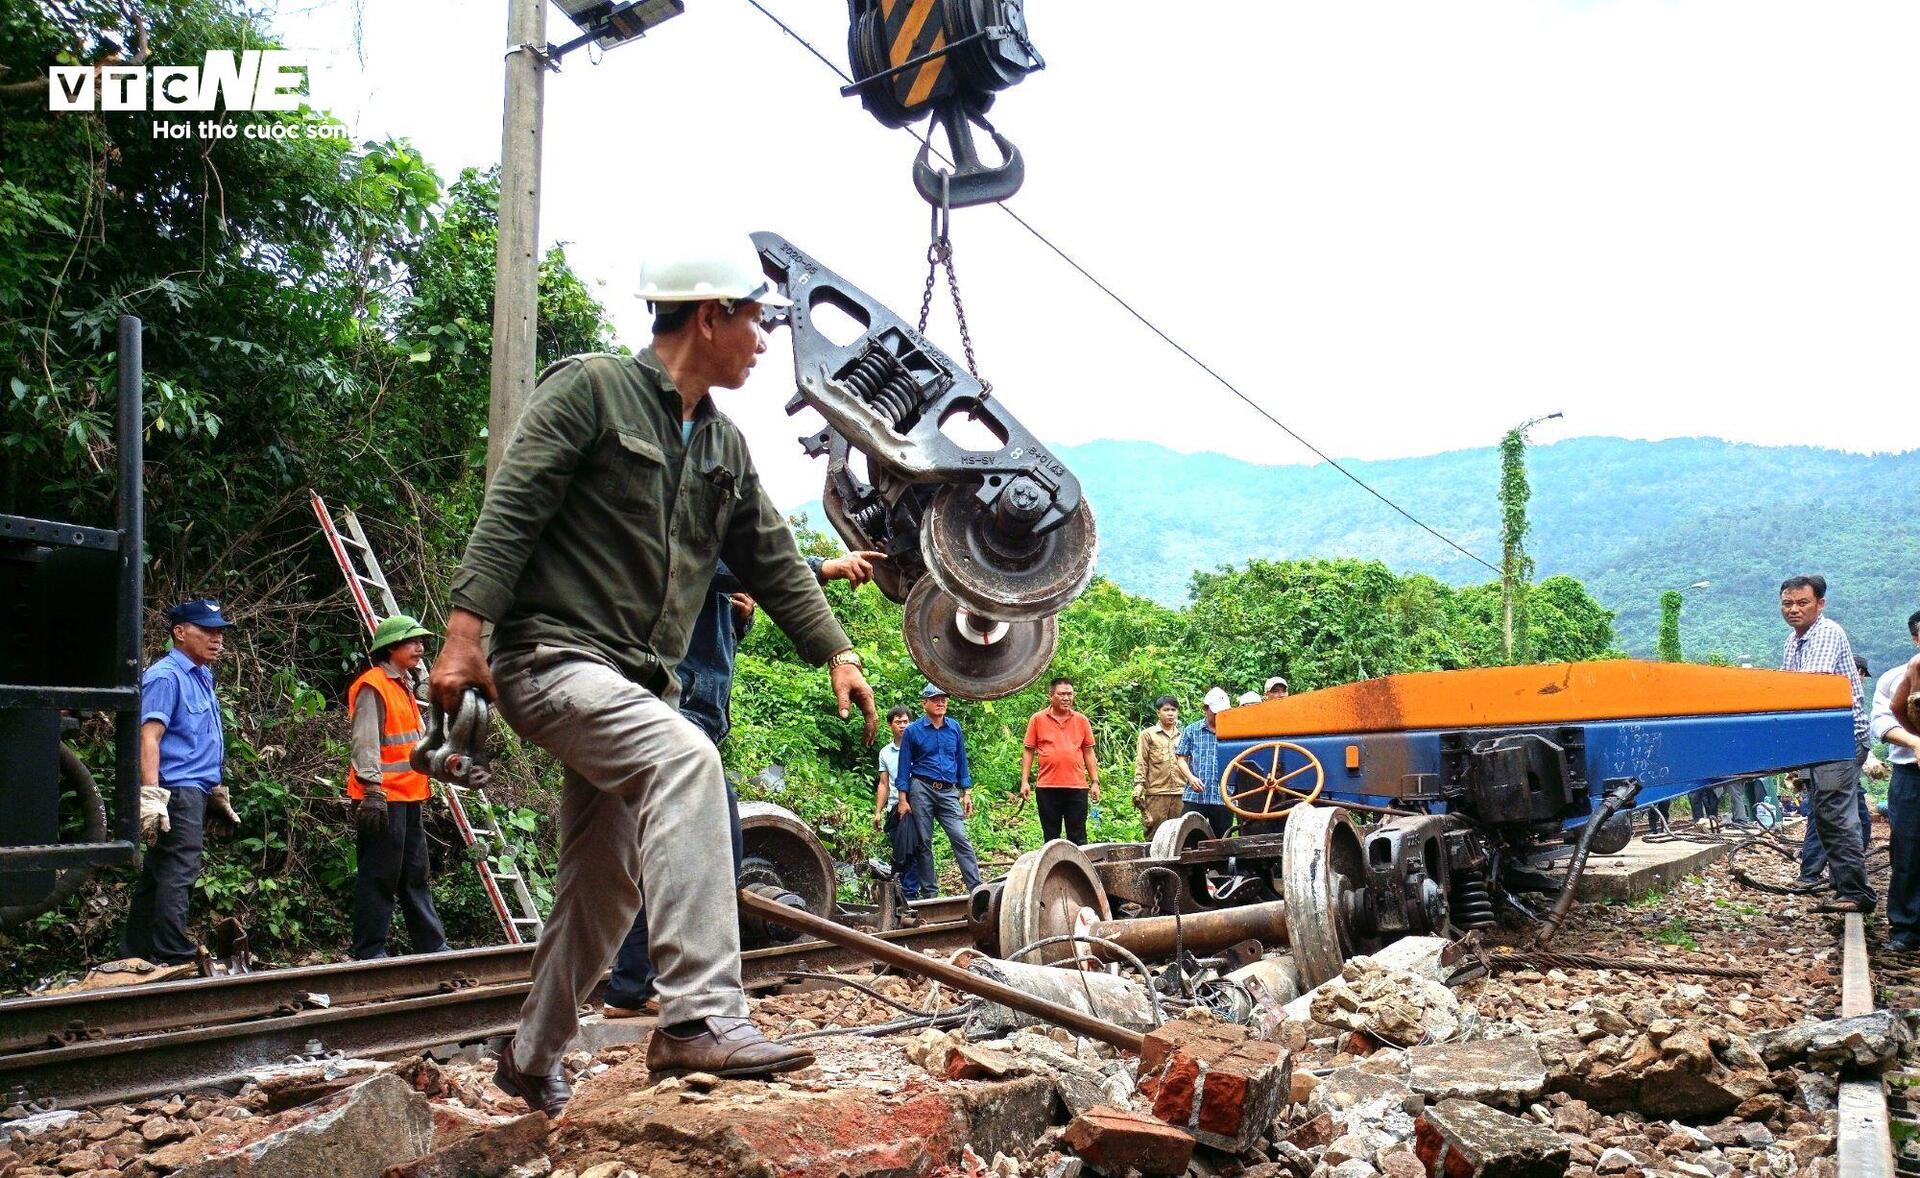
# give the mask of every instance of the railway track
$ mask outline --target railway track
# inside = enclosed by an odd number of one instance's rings
[[[1839,1173],[1847,1178],[1890,1178],[1913,1171],[1896,1168],[1886,1080],[1880,1077],[1842,1079],[1839,1085],[1836,1152]],[[1844,918],[1840,1017],[1850,1017],[1872,1013],[1876,1005],[1863,917],[1851,913]]]
[[[73,1108],[222,1085],[263,1067],[325,1054],[378,1058],[510,1034],[529,986],[532,944],[336,964],[0,1001],[0,1090],[11,1103],[30,1102],[49,1108]],[[742,953],[743,979],[751,991],[775,988],[790,971],[845,968],[866,962],[859,954],[815,939]],[[891,941],[929,952],[956,949],[971,943],[964,896],[915,903],[922,924],[882,935]]]

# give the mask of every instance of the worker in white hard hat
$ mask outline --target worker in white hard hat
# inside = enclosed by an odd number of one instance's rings
[[[725,784],[716,747],[674,707],[681,689],[676,674],[721,558],[804,660],[828,667],[841,717],[858,704],[871,743],[878,723],[861,663],[759,478],[740,430],[712,403],[711,390],[740,388],[765,345],[757,322],[762,304],[785,303],[761,272],[755,248],[742,238],[717,248],[680,250],[643,268],[641,291],[655,309],[653,345],[632,356],[597,354],[567,358],[544,372],[496,472],[450,593],[453,607],[430,687],[436,704],[451,711],[470,686],[491,697],[516,733],[553,753],[566,769],[559,825],[561,853],[552,912],[536,948],[531,986],[516,1034],[500,1059],[495,1083],[536,1109],[557,1116],[572,1094],[560,1061],[577,1028],[577,1010],[604,975],[645,897],[660,1014],[645,1057],[650,1075],[760,1076],[806,1066],[814,1057],[804,1047],[767,1041],[746,1018],[732,863],[713,849],[729,837]],[[485,622],[493,623],[491,665],[479,645]]]
[[[1184,811],[1202,815],[1208,822],[1216,839],[1225,837],[1235,818],[1221,795],[1219,745],[1214,726],[1216,715],[1234,706],[1232,699],[1222,687],[1214,686],[1203,697],[1204,717],[1189,724],[1175,744],[1176,763],[1184,776],[1186,787],[1183,796]]]

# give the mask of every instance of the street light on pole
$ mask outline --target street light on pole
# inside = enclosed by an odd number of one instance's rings
[[[536,359],[539,194],[545,73],[558,70],[563,55],[590,42],[605,49],[633,40],[684,11],[684,0],[554,0],[581,34],[559,47],[546,42],[546,0],[510,0],[497,241],[486,472],[490,480],[533,387]]]

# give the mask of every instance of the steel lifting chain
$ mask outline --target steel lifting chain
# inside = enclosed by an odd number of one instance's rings
[[[950,236],[950,207],[947,201],[946,179],[943,175],[941,204],[933,208],[930,220],[930,242],[926,252],[928,268],[916,330],[924,336],[929,320],[937,274],[944,266],[968,371],[981,383],[983,391],[991,392],[992,385],[979,375],[962,296],[953,262],[953,251]]]

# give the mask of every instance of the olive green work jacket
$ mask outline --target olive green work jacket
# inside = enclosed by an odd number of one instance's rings
[[[657,355],[650,347],[635,357],[595,354],[565,358],[543,372],[491,483],[452,587],[451,602],[493,622],[494,652],[546,645],[595,653],[669,701],[679,695],[674,669],[683,658],[719,559],[723,559],[806,661],[816,665],[850,645],[786,524],[761,485],[741,431],[705,397],[695,409],[691,437],[683,442],[681,397]]]

